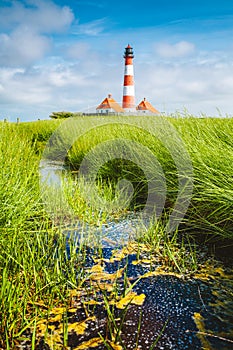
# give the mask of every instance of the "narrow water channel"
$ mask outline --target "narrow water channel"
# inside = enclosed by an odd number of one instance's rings
[[[102,244],[102,253],[101,257],[96,256],[95,250],[90,246],[87,250],[88,259],[84,268],[91,271],[93,287],[95,282],[108,287],[112,282],[112,276],[120,271],[124,271],[118,277],[118,292],[123,291],[126,276],[131,285],[131,295],[144,296],[143,303],[132,302],[124,313],[119,305],[112,308],[116,322],[120,329],[120,346],[112,345],[112,349],[135,349],[135,343],[138,349],[147,350],[158,349],[191,350],[206,349],[227,350],[233,349],[233,275],[232,266],[225,266],[216,260],[199,270],[196,274],[189,278],[159,269],[155,262],[150,263],[148,255],[138,257],[135,252],[125,249],[128,240],[135,235],[135,227],[138,227],[138,218],[132,215],[121,220],[111,222],[96,229]],[[92,300],[87,300],[83,292],[81,302],[77,295],[77,309],[68,310],[69,326],[68,345],[70,349],[90,349],[103,350],[108,348],[101,339],[109,335],[109,317],[101,293],[95,292]],[[60,164],[41,164],[42,177],[48,179],[52,183],[59,183],[59,178],[64,169]],[[67,249],[69,250],[69,239],[71,231],[79,235],[86,230],[89,230],[89,225],[79,227],[66,227],[64,233],[67,237]],[[50,349],[42,338],[36,350]],[[85,332],[74,331],[76,323],[83,325],[85,321]],[[59,331],[60,324],[51,320],[50,326]],[[94,316],[87,318],[86,306]],[[122,248],[122,254],[118,254]]]

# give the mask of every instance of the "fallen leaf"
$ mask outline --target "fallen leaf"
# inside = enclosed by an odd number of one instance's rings
[[[55,344],[57,350],[58,348],[59,350],[58,345],[61,345],[60,349],[61,348],[62,350],[63,343],[61,337],[58,333],[59,332],[55,332],[51,334],[49,334],[47,335],[45,341],[50,347],[51,348],[53,349]]]
[[[55,314],[55,315],[59,314],[63,314],[67,309],[64,307],[57,307],[53,308],[50,312],[50,314]]]
[[[84,334],[86,329],[88,326],[87,322],[92,320],[93,322],[96,319],[95,316],[91,316],[93,317],[88,317],[87,319],[83,321],[77,322],[70,324],[68,324],[68,332],[75,332],[80,335]]]
[[[112,342],[109,342],[109,344],[113,350],[123,350],[122,346],[120,345],[118,345]]]
[[[49,322],[56,322],[61,321],[63,314],[58,314],[54,316],[49,318]]]
[[[103,303],[92,299],[88,301],[84,301],[83,304],[92,305],[100,305]]]
[[[116,305],[117,308],[123,309],[129,304],[131,304],[142,305],[145,299],[145,294],[142,294],[138,295],[134,292],[131,292],[117,302]]]
[[[45,332],[46,334],[48,328],[47,325],[48,324],[42,323],[41,323],[37,325],[37,331],[41,336],[45,335]]]
[[[124,268],[117,270],[116,273],[112,273],[112,274],[104,272],[100,272],[92,273],[89,278],[96,281],[97,279],[98,281],[103,280],[114,280],[120,278],[122,275],[123,270],[124,272]]]
[[[104,269],[104,267],[99,264],[92,266],[92,268],[90,270],[91,273],[102,273]]]

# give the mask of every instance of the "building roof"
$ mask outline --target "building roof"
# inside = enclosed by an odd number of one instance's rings
[[[111,94],[109,94],[108,97],[106,97],[96,109],[98,110],[99,109],[112,109],[117,112],[124,112],[124,109],[113,99]]]
[[[140,111],[140,110],[145,111],[147,110],[153,113],[159,114],[160,112],[153,107],[146,99],[145,97],[139,104],[136,108],[136,109]]]

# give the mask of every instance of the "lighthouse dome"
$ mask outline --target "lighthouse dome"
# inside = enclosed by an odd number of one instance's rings
[[[125,49],[124,58],[129,57],[134,58],[133,52],[133,48],[128,44],[128,45]]]

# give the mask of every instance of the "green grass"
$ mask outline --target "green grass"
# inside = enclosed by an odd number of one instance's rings
[[[85,261],[81,246],[76,253],[77,247],[73,248],[76,241],[70,237],[71,251],[71,256],[68,260],[66,248],[66,239],[59,229],[52,226],[51,220],[45,211],[40,193],[38,167],[40,159],[36,154],[35,146],[27,136],[23,137],[22,131],[17,126],[6,123],[0,123],[0,142],[1,164],[0,189],[0,301],[1,314],[0,319],[0,347],[13,349],[15,339],[19,339],[23,331],[29,328],[51,305],[64,303],[70,286],[76,286],[80,284],[82,279],[82,273],[79,274],[80,260]],[[45,304],[45,309],[40,305]]]
[[[165,118],[178,132],[190,157],[193,171],[193,192],[189,208],[182,224],[185,230],[189,229],[201,234],[206,233],[212,236],[229,239],[233,238],[232,232],[233,222],[233,182],[232,171],[233,149],[233,119],[203,118],[186,117],[188,118]],[[119,179],[125,178],[133,184],[134,190],[134,195],[131,202],[131,209],[136,207],[143,208],[148,194],[148,181],[153,181],[155,173],[150,154],[146,154],[144,147],[138,148],[131,141],[145,146],[158,161],[161,166],[166,182],[166,197],[165,210],[168,214],[174,205],[178,192],[178,173],[174,158],[169,151],[166,144],[157,138],[148,133],[145,120],[142,125],[142,129],[137,129],[133,127],[119,124],[102,126],[91,130],[72,143],[72,147],[64,146],[68,150],[67,163],[74,169],[78,170],[84,158],[89,151],[90,166],[94,169],[98,169],[99,164],[106,158],[111,160],[102,165],[96,173],[98,178],[106,185],[112,186],[113,193]],[[134,154],[133,159],[137,158],[143,170],[129,160],[112,160],[114,154],[120,152],[116,140],[120,141],[120,144],[128,159]],[[178,156],[178,161],[182,162],[182,156]],[[58,138],[60,142],[63,129]],[[175,141],[171,147],[176,148]],[[76,140],[72,135],[70,140]],[[162,171],[157,166],[157,172]],[[148,174],[147,179],[144,172]]]
[[[144,120],[141,128],[118,124],[110,124],[109,119],[107,125],[103,125],[97,128],[91,128],[97,117],[76,117],[72,131],[60,120],[51,120],[17,124],[13,125],[6,123],[1,123],[1,156],[2,162],[1,171],[0,190],[1,207],[0,222],[3,227],[9,226],[20,225],[27,221],[26,225],[37,223],[41,224],[40,217],[43,211],[38,188],[38,165],[46,143],[60,124],[61,126],[51,143],[46,149],[48,154],[43,156],[64,160],[74,170],[78,170],[89,151],[91,167],[97,169],[100,164],[97,174],[97,189],[88,192],[90,197],[100,198],[99,202],[92,200],[86,205],[85,188],[80,177],[73,186],[71,179],[67,192],[72,208],[79,217],[83,217],[85,211],[86,221],[93,213],[96,218],[101,207],[105,220],[107,210],[120,214],[119,203],[131,210],[143,208],[145,204],[148,192],[148,180],[153,181],[155,172],[151,160],[151,153],[161,166],[156,168],[156,172],[163,172],[166,180],[166,192],[165,211],[168,215],[174,206],[178,192],[178,185],[177,168],[170,151],[166,148],[166,144],[147,131]],[[165,118],[178,132],[191,159],[193,171],[193,194],[188,210],[180,228],[194,231],[201,236],[204,232],[217,237],[231,239],[233,222],[233,185],[232,170],[233,148],[233,120],[225,118],[197,118],[190,116],[183,118]],[[124,178],[133,185],[134,193],[130,201],[122,196],[124,188],[129,195],[132,188],[123,183],[123,188],[118,187],[118,181]],[[139,158],[138,165],[129,159],[111,159],[118,151],[118,140],[127,157],[132,159]],[[141,149],[130,141],[146,147]],[[107,161],[102,165],[105,154]],[[76,141],[76,134],[82,135]],[[97,208],[91,207],[90,203],[95,204]],[[83,129],[83,134],[79,132],[79,128]],[[144,152],[145,148],[149,150],[148,154]],[[140,169],[141,161],[143,169]]]
[[[73,171],[78,171],[88,152],[92,166],[98,168],[97,179],[93,182],[95,186],[88,187],[83,178],[78,178],[76,173],[72,173],[64,179],[64,189],[69,206],[72,210],[72,219],[87,222],[91,225],[100,225],[110,218],[117,218],[131,210],[144,209],[148,187],[147,180],[154,181],[154,170],[151,156],[155,157],[161,166],[156,168],[158,173],[163,171],[166,181],[166,199],[161,218],[153,225],[141,232],[138,241],[138,255],[140,255],[140,245],[144,244],[150,257],[157,256],[166,263],[169,269],[184,274],[194,271],[198,268],[198,256],[193,239],[180,238],[180,231],[193,233],[200,237],[214,237],[218,239],[233,239],[233,179],[232,174],[233,152],[233,119],[208,118],[198,119],[190,116],[186,118],[166,118],[178,132],[192,161],[193,175],[193,192],[189,208],[178,229],[171,236],[166,233],[166,225],[178,194],[178,180],[176,164],[165,144],[146,130],[143,123],[141,129],[117,124],[90,129],[94,119],[88,117],[86,124],[89,131],[76,140],[77,129],[73,129],[72,134],[60,120],[40,121],[20,124],[0,123],[0,153],[1,157],[0,196],[0,307],[0,348],[11,349],[25,337],[25,333],[29,328],[32,332],[31,348],[35,348],[36,340],[36,330],[39,320],[45,318],[54,306],[67,306],[70,301],[70,290],[80,288],[87,279],[87,273],[83,268],[86,258],[85,242],[79,246],[73,234],[69,237],[70,253],[68,258],[66,237],[63,233],[64,215],[55,208],[56,221],[45,209],[39,178],[39,165],[42,156],[54,159],[64,159]],[[144,171],[131,160],[112,160],[112,155],[119,151],[117,139],[126,155],[140,160]],[[61,128],[43,154],[47,142],[60,124]],[[108,317],[112,327],[118,332],[113,315],[109,312]],[[83,126],[83,117],[76,117],[75,124],[77,128]],[[109,161],[97,167],[104,158],[103,154],[109,155]],[[129,180],[118,187],[118,181],[123,177]],[[134,194],[130,197],[131,189],[129,182],[134,186]],[[136,142],[144,147],[138,148],[131,142]],[[96,246],[97,254],[101,255],[101,248]],[[124,196],[123,190],[127,190],[128,196]],[[144,153],[147,146],[150,153]]]
[[[233,146],[233,119],[224,119],[210,118],[200,119],[191,118],[187,119],[174,121],[174,125],[180,132],[185,143],[192,160],[194,172],[194,191],[190,207],[187,214],[187,224],[196,230],[206,231],[214,235],[218,235],[224,238],[233,238],[232,234],[233,220],[233,181],[232,172]]]
[[[1,159],[0,192],[0,227],[5,228],[17,228],[25,225],[29,227],[34,225],[43,210],[43,206],[39,204],[38,189],[38,159],[34,153],[34,149],[27,138],[22,136],[15,127],[14,125],[8,124],[0,124],[0,155]]]
[[[45,144],[49,139],[53,133],[59,126],[61,124],[62,120],[37,120],[39,121],[21,123],[13,125],[15,126],[15,127],[22,136],[24,138],[25,138],[29,139],[34,147],[34,149],[37,154],[41,154],[43,152]]]

